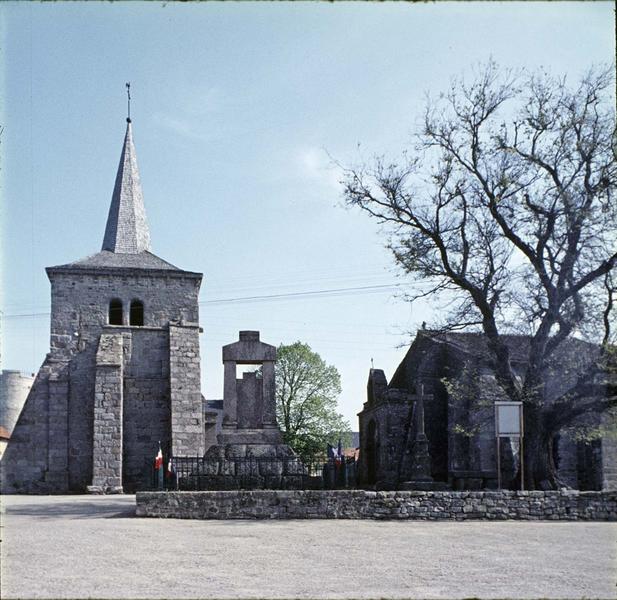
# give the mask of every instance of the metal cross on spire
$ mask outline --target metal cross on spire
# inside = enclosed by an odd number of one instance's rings
[[[130,102],[131,98],[130,93],[130,82],[128,82],[124,85],[126,85],[127,93],[128,113],[127,119],[127,123],[131,123],[130,110]]]

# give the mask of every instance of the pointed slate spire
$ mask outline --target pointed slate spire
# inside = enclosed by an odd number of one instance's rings
[[[127,117],[127,127],[107,222],[102,249],[116,253],[137,254],[146,251],[151,251],[149,227],[147,222],[135,150],[132,135],[131,119]]]

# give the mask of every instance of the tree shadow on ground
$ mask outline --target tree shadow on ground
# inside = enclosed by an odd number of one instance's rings
[[[133,503],[113,501],[107,502],[102,501],[92,502],[66,502],[14,505],[4,506],[6,516],[20,515],[43,519],[51,519],[61,517],[66,517],[80,519],[123,518],[135,517],[136,507],[133,499]]]
[[[264,523],[281,524],[285,522],[306,522],[306,519],[276,519],[262,518],[198,519],[143,517],[136,517],[136,506],[135,499],[119,496],[107,498],[100,497],[95,500],[88,500],[86,496],[75,496],[75,500],[56,500],[50,497],[26,504],[15,504],[3,502],[3,518],[15,516],[26,516],[44,520],[49,520],[61,518],[80,519],[119,519],[134,518],[156,520],[196,521],[225,524],[226,527],[245,527]]]

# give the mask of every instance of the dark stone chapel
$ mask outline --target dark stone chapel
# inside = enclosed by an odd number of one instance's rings
[[[497,479],[494,401],[505,399],[498,389],[489,366],[488,349],[483,335],[475,333],[441,333],[421,329],[389,382],[381,369],[370,369],[367,387],[367,400],[359,414],[360,434],[360,485],[386,489],[496,489]],[[562,431],[553,442],[554,458],[560,479],[576,490],[617,490],[617,439],[605,436],[590,443],[578,441],[567,431]],[[548,385],[560,385],[573,355],[592,357],[595,346],[573,338],[560,352],[559,360],[564,369],[556,373]],[[528,336],[505,335],[515,370],[524,374]],[[500,446],[503,479],[506,483],[514,477],[518,452],[515,444],[503,438]],[[592,424],[601,424],[609,415],[591,415]],[[454,386],[461,392],[452,394]]]

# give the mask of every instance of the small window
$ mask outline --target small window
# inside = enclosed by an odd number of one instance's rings
[[[111,299],[109,306],[109,325],[123,325],[123,310],[122,301],[118,299]]]
[[[144,326],[144,311],[143,302],[136,300],[132,300],[130,307],[130,326]]]

